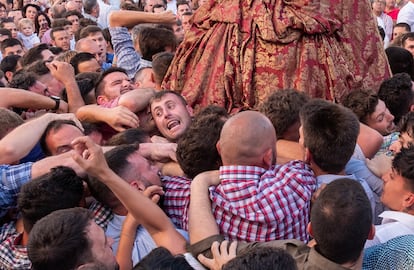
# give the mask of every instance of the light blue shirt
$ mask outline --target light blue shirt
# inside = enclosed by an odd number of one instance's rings
[[[146,229],[142,226],[138,226],[133,248],[132,252],[132,256],[133,266],[134,266],[144,257],[157,247],[151,236]],[[120,235],[122,228],[123,223],[126,217],[127,216],[114,215],[114,218],[109,222],[106,231],[106,235],[114,239],[114,242],[112,246],[113,253],[116,254],[119,244],[120,239]],[[188,232],[181,230],[177,230],[188,242]]]

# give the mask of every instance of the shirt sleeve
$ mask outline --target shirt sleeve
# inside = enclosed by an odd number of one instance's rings
[[[125,69],[129,78],[133,78],[140,65],[140,60],[141,58],[138,53],[134,50],[133,42],[129,33],[128,32],[127,28],[123,27],[110,27],[109,29],[111,34],[111,38],[114,50],[114,53],[117,59],[117,66]]]
[[[0,217],[4,216],[9,208],[15,206],[18,193],[19,193],[21,186],[27,182],[31,179],[31,174],[32,164],[31,162],[13,166],[5,165],[0,165],[1,180],[0,185]]]

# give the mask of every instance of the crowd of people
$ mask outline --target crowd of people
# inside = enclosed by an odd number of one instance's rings
[[[414,0],[334,1],[330,0],[290,1],[192,0],[120,0],[0,0],[0,264],[0,269],[94,269],[98,270],[165,269],[210,269],[214,270],[273,269],[403,269],[414,269]]]

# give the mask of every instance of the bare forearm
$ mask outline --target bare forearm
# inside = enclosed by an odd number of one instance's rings
[[[109,19],[109,23],[111,27],[132,27],[138,24],[143,23],[173,23],[173,15],[171,12],[155,13],[137,11],[121,10],[119,11],[113,11],[110,15]]]
[[[97,105],[88,105],[80,107],[76,112],[76,117],[81,121],[85,121],[94,123],[99,122],[105,122],[105,116],[107,113],[109,109],[101,107]]]
[[[71,79],[64,83],[66,89],[67,95],[67,99],[69,108],[69,112],[76,113],[77,110],[81,107],[85,105],[85,104],[81,95],[77,84],[75,80],[76,79]]]
[[[42,116],[33,120],[27,122],[16,128],[0,140],[0,164],[9,164],[19,160],[29,153],[33,148],[39,140],[47,126],[51,120],[52,116],[51,114],[46,114]]]
[[[118,105],[121,105],[127,108],[131,111],[135,113],[141,111],[147,107],[151,98],[152,98],[154,94],[154,90],[150,89],[137,89],[126,93],[121,96],[119,100]]]
[[[49,97],[44,96],[25,90],[10,88],[4,88],[0,90],[0,107],[6,108],[13,107],[27,108],[36,109],[53,109],[57,103]]]
[[[219,234],[219,229],[212,212],[211,206],[211,202],[209,198],[209,184],[201,178],[196,178],[192,181],[191,188],[191,197],[189,209],[189,227],[190,243],[193,244],[198,242],[210,236]]]
[[[132,226],[132,224],[129,224],[127,220],[125,220],[123,225],[122,228],[118,249],[116,256],[117,261],[121,270],[128,270],[132,269],[133,265],[132,264],[132,251],[136,235],[137,226]]]

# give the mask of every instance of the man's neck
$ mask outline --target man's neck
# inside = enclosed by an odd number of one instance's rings
[[[351,263],[347,263],[341,264],[341,266],[354,270],[358,270],[362,269],[363,259],[363,254],[361,251],[361,254],[357,261]]]

